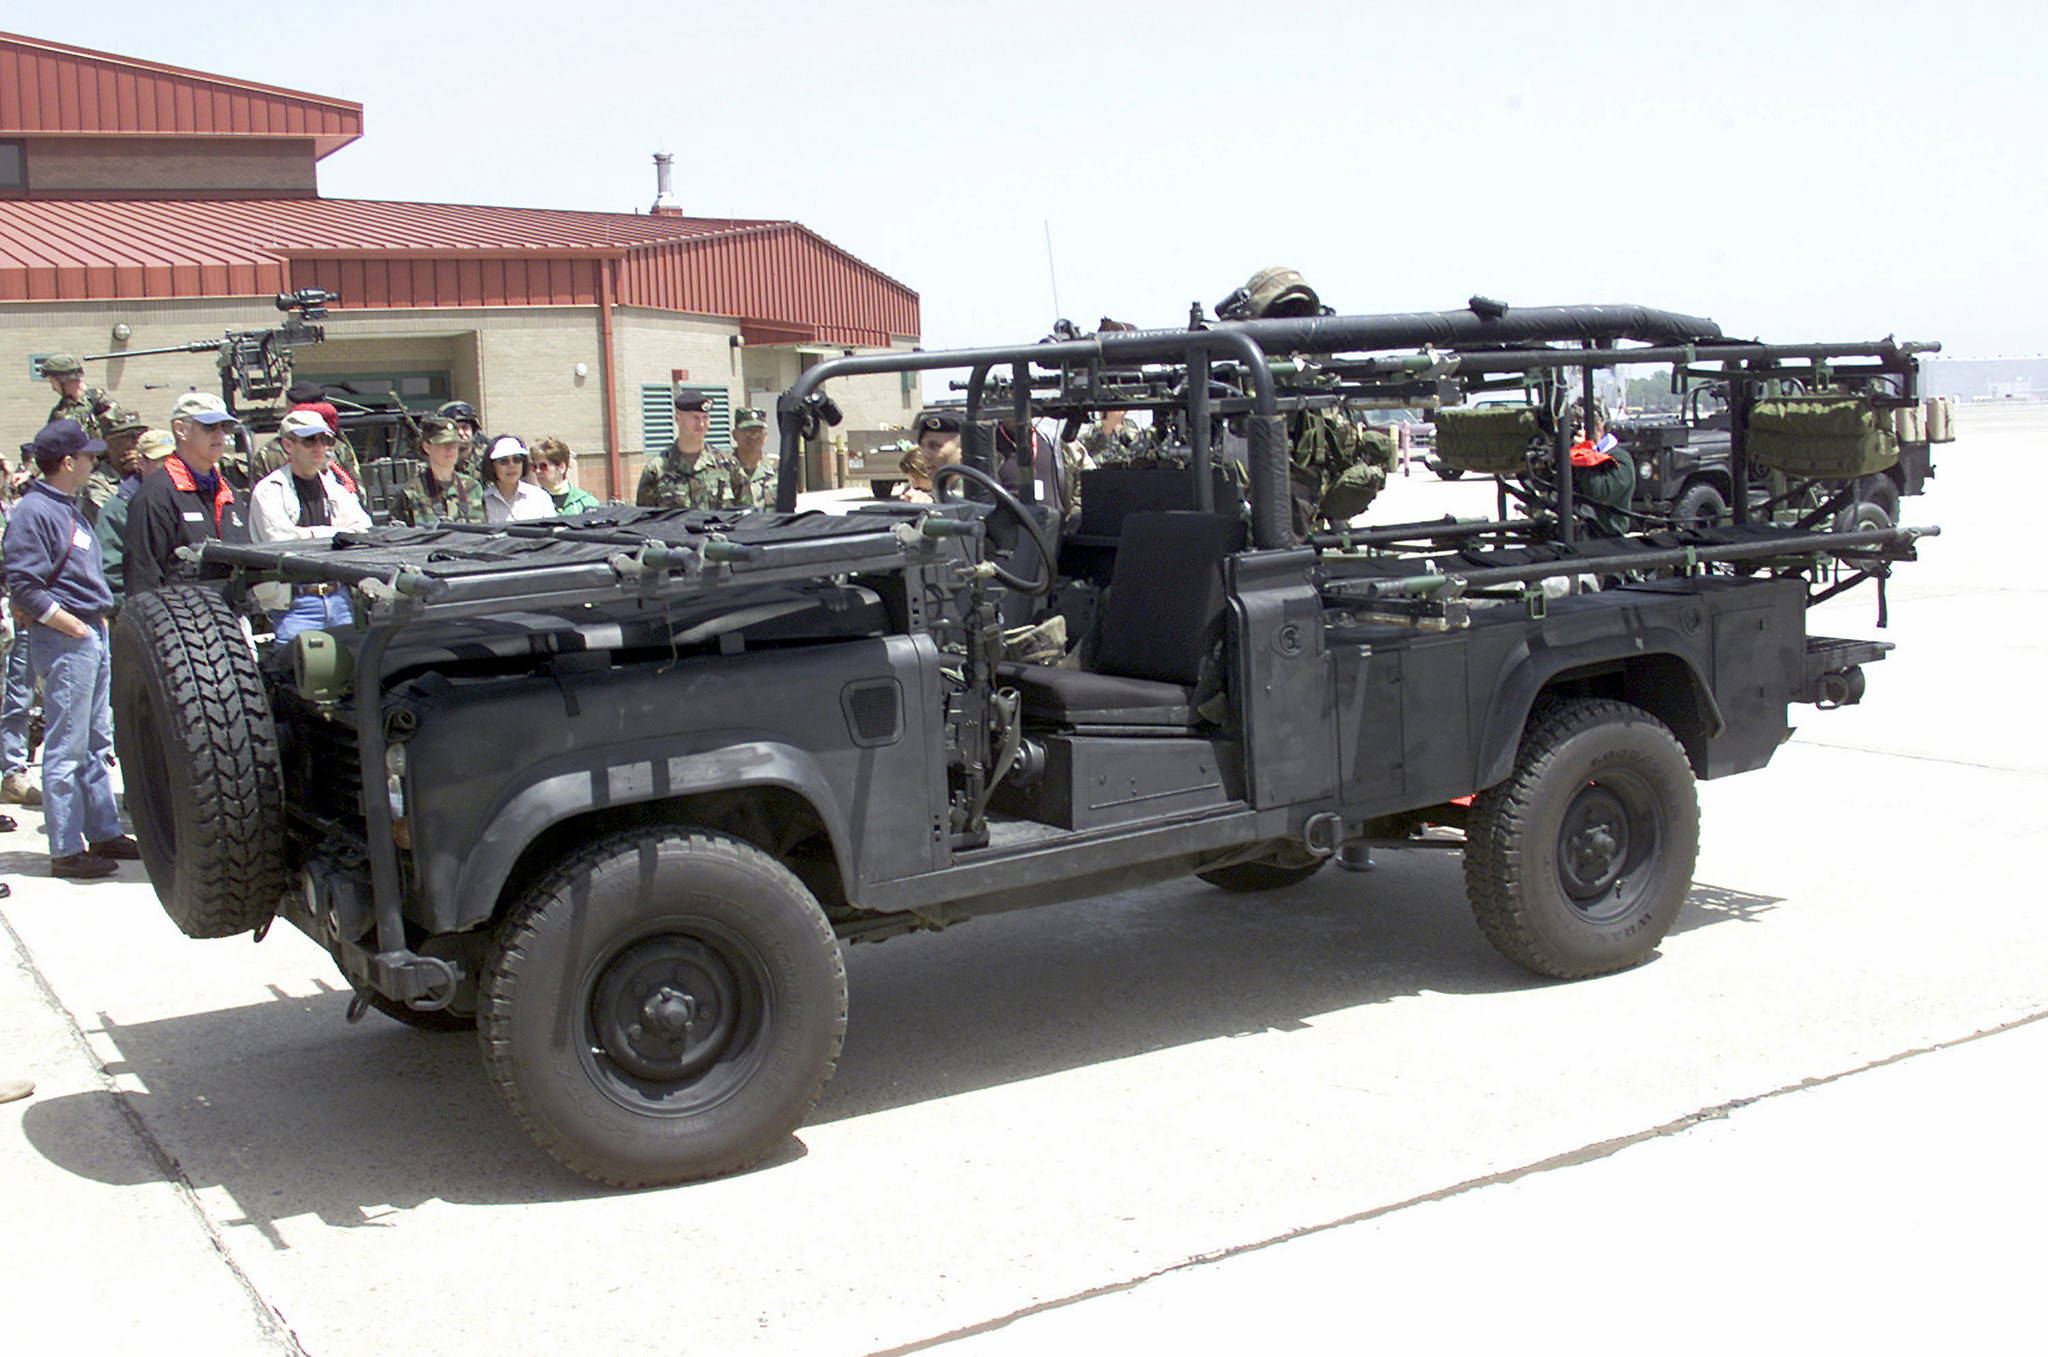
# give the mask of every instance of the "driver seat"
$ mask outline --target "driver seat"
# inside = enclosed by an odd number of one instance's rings
[[[1092,671],[1013,663],[998,665],[998,679],[1020,691],[1026,723],[1072,728],[1135,727],[1147,730],[1183,731],[1197,725],[1210,657],[1222,632],[1226,607],[1223,560],[1244,548],[1245,526],[1239,517],[1203,512],[1171,511],[1130,514],[1124,519],[1110,585],[1103,604],[1100,642]]]

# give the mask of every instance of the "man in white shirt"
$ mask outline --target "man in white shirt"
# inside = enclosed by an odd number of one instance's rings
[[[332,537],[338,531],[368,530],[372,521],[353,492],[335,475],[328,462],[336,439],[322,415],[306,409],[289,413],[279,430],[287,462],[258,482],[251,492],[251,538],[257,542],[285,542]],[[353,618],[346,587],[334,582],[263,584],[253,589],[257,602],[271,611],[277,644],[283,645],[303,631],[351,625]]]

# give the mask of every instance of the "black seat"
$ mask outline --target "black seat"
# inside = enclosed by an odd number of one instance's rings
[[[1091,672],[1017,663],[998,666],[999,678],[1020,690],[1024,718],[1033,723],[1066,726],[1131,726],[1183,729],[1196,724],[1209,658],[1222,631],[1225,603],[1222,561],[1244,547],[1245,529],[1241,519],[1200,512],[1133,513],[1124,519],[1111,585],[1103,603],[1100,643]]]

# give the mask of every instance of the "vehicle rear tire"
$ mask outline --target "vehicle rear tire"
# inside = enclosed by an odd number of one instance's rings
[[[1245,862],[1196,872],[1198,879],[1223,890],[1235,893],[1255,893],[1279,889],[1299,884],[1314,876],[1326,865],[1327,859],[1320,859],[1307,865],[1289,866],[1260,862]]]
[[[487,1073],[530,1135],[568,1169],[609,1185],[637,1187],[690,1181],[742,1169],[782,1146],[814,1104],[833,1069],[845,1031],[848,992],[838,944],[818,903],[791,872],[760,849],[725,835],[669,828],[620,832],[578,852],[541,880],[504,923],[481,992],[480,1034]]]
[[[1686,487],[1674,503],[1671,516],[1675,525],[1682,528],[1714,526],[1728,521],[1729,508],[1727,500],[1718,487],[1711,483],[1702,481]]]
[[[173,585],[126,601],[113,632],[111,661],[116,754],[127,775],[125,791],[145,870],[167,914],[188,937],[226,937],[263,928],[272,918],[287,884],[283,783],[277,732],[255,654],[237,616],[220,592],[199,586]]]
[[[1665,724],[1641,709],[1612,700],[1576,699],[1539,707],[1532,715],[1508,780],[1479,794],[1471,807],[1464,864],[1468,895],[1481,930],[1502,956],[1540,975],[1570,980],[1627,969],[1648,959],[1674,922],[1687,894],[1698,848],[1698,807],[1692,771],[1682,748]]]

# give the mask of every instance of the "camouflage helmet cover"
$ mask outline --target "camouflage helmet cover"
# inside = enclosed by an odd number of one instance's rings
[[[84,370],[82,362],[77,356],[67,353],[53,353],[43,359],[41,365],[42,375],[46,377],[82,374]]]
[[[1321,313],[1320,297],[1296,270],[1274,265],[1258,271],[1240,288],[1217,306],[1218,316],[1225,319],[1247,319],[1313,316]]]

